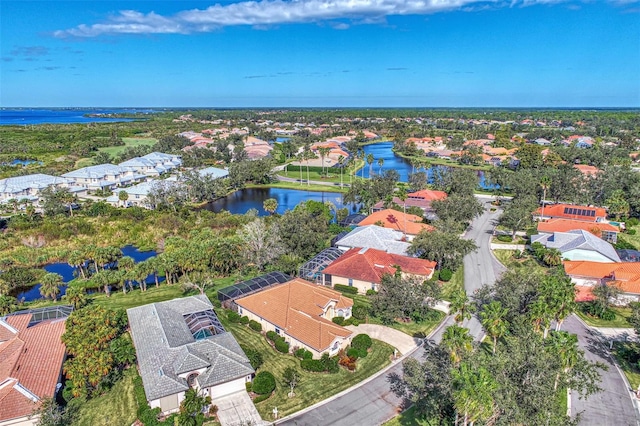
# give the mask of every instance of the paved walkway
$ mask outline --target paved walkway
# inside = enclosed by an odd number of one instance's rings
[[[255,426],[267,425],[268,423],[262,420],[257,410],[248,394],[244,390],[221,398],[216,398],[215,403],[218,408],[217,416],[222,426],[244,426],[248,424]]]
[[[410,353],[413,350],[418,346],[422,339],[412,337],[395,329],[381,325],[371,324],[361,324],[357,326],[347,326],[346,328],[354,332],[354,335],[359,334],[368,334],[373,339],[379,340],[394,346],[402,355]]]

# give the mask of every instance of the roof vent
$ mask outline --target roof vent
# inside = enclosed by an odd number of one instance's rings
[[[362,248],[359,252],[359,254],[363,254],[366,253],[367,249],[368,251],[368,247],[364,247],[366,248]]]

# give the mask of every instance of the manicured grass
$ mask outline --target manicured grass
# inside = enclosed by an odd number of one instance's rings
[[[608,321],[593,317],[586,314],[578,310],[577,313],[582,320],[589,325],[595,327],[623,328],[630,328],[632,327],[628,320],[631,315],[631,308],[615,307],[610,308],[615,312],[616,316],[614,320]]]
[[[93,426],[130,425],[136,420],[137,404],[134,395],[134,388],[133,381],[137,374],[136,368],[131,368],[125,371],[123,378],[114,385],[111,389],[101,396],[92,399],[81,405],[77,419],[73,424],[79,426]]]
[[[638,386],[640,386],[640,370],[637,365],[634,365],[622,357],[619,351],[623,350],[628,343],[624,342],[615,342],[613,346],[612,354],[613,354],[617,363],[625,375],[632,389],[638,389]]]
[[[413,322],[403,323],[395,322],[389,326],[413,337],[420,337],[420,338],[428,336],[430,332],[434,329],[441,323],[445,316],[443,312],[433,310],[433,319],[426,320],[418,323]]]
[[[492,236],[491,241],[491,243],[496,244],[505,244],[509,245],[510,244],[525,245],[527,242],[526,238],[520,236],[516,236],[513,240],[514,241],[506,242],[501,241],[496,237],[498,236]]]
[[[494,250],[493,253],[500,263],[502,263],[507,269],[518,268],[527,268],[533,270],[544,270],[546,269],[537,262],[529,253],[525,251],[521,259],[514,258],[515,250]]]
[[[341,367],[339,372],[335,374],[319,373],[311,373],[301,369],[299,360],[291,355],[284,355],[277,352],[268,344],[264,336],[242,325],[229,323],[221,312],[220,318],[225,328],[233,334],[241,345],[245,345],[258,350],[262,353],[265,362],[258,371],[269,371],[276,377],[277,383],[276,391],[268,400],[258,403],[256,407],[264,420],[272,420],[272,409],[277,406],[280,417],[285,416],[321,401],[359,382],[375,373],[390,363],[390,357],[393,352],[393,347],[383,342],[374,340],[372,350],[367,357],[358,361],[356,372],[350,372]],[[295,367],[301,375],[300,383],[295,390],[295,395],[292,399],[287,396],[289,389],[282,381],[284,370],[288,367]]]
[[[416,407],[412,406],[392,419],[382,425],[385,426],[429,426],[431,423],[425,419],[421,419],[417,417],[415,412],[415,408]]]
[[[638,226],[627,228],[630,230],[632,229],[636,231],[636,235],[632,235],[625,233],[620,234],[624,240],[628,242],[636,247],[636,249],[640,250],[640,225],[636,225]]]
[[[309,171],[309,180],[314,181],[321,181],[333,183],[340,183],[340,174],[332,171],[325,176],[323,176],[319,173],[314,171]],[[301,179],[300,171],[282,171],[277,173],[280,176],[296,179]],[[343,183],[349,183],[349,175],[345,172],[343,175]],[[302,179],[305,180],[307,179],[307,175],[306,170],[302,170]]]
[[[442,283],[442,299],[447,301],[451,301],[453,295],[460,291],[464,291],[464,267],[462,266],[454,272],[450,281]]]
[[[324,185],[316,185],[314,184],[308,185],[304,182],[302,185],[298,182],[286,182],[281,181],[263,185],[255,185],[249,184],[245,186],[248,188],[281,188],[290,189],[311,191],[322,192],[331,192],[344,193],[349,189],[345,187],[341,188],[332,184]]]
[[[106,153],[113,157],[118,155],[122,152],[129,147],[132,147],[142,145],[153,145],[157,143],[157,139],[153,138],[122,138],[125,145],[121,146],[115,146],[100,148],[98,150]]]

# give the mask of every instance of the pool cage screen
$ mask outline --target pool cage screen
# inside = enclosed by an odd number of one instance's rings
[[[290,281],[292,279],[289,275],[276,271],[278,272],[273,272],[235,284],[235,285],[224,288],[218,291],[218,300],[226,306],[231,302],[236,299],[247,296],[272,286]]]
[[[336,247],[332,247],[324,250],[300,267],[299,272],[299,276],[304,279],[315,282],[319,281],[323,270],[330,264],[341,256],[344,252]]]

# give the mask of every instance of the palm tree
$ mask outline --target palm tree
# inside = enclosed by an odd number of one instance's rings
[[[68,263],[79,271],[80,275],[83,279],[86,279],[84,268],[86,261],[85,255],[79,250],[74,250],[69,254],[68,259]]]
[[[276,211],[278,207],[278,203],[276,199],[272,198],[268,198],[270,199],[266,199],[263,203],[263,207],[265,211],[267,211],[271,216]]]
[[[134,259],[128,256],[125,256],[118,260],[118,269],[121,273],[119,274],[122,287],[123,293],[126,293],[127,281],[130,281],[130,276],[129,272],[134,268],[135,264]]]
[[[305,159],[304,152],[305,151],[301,152],[296,156],[296,159],[299,163],[300,182],[300,185],[304,184],[303,183],[302,170],[302,163]]]
[[[372,175],[372,166],[374,161],[374,157],[373,154],[369,153],[366,157],[366,160],[369,166],[369,176],[371,179]]]
[[[358,159],[362,161],[363,161],[362,174],[362,178],[364,178],[364,169],[365,153],[363,148],[359,148],[358,151]]]
[[[86,293],[84,288],[78,285],[71,285],[67,287],[64,298],[66,299],[66,301],[72,304],[76,310],[79,309],[86,304]]]
[[[470,319],[472,314],[475,309],[475,305],[471,304],[467,294],[464,290],[460,290],[453,295],[449,310],[451,312],[457,313],[454,318],[457,324],[461,324],[466,319]]]
[[[127,204],[127,201],[129,198],[127,191],[123,190],[119,192],[118,197],[118,198],[124,208]]]
[[[473,348],[472,344],[473,339],[469,334],[469,329],[455,325],[451,325],[445,329],[442,339],[441,344],[450,354],[452,363],[457,366],[462,361],[463,357],[471,352]]]
[[[54,300],[57,300],[57,295],[61,292],[59,287],[63,285],[63,280],[62,276],[56,273],[47,273],[42,277],[40,285],[40,294],[45,298],[50,297]]]
[[[538,332],[542,330],[543,334],[543,339],[546,339],[549,329],[551,321],[553,315],[550,310],[549,306],[546,301],[544,297],[540,297],[530,305],[529,315],[531,320],[533,323],[535,331]]]
[[[542,204],[541,213],[541,217],[544,217],[544,211],[546,196],[547,189],[549,188],[551,184],[551,179],[546,175],[541,178],[541,186],[543,190]]]
[[[343,185],[343,169],[345,165],[345,157],[341,155],[340,155],[338,159],[338,163],[340,167],[340,186],[342,189]]]
[[[379,170],[379,175],[382,175],[382,168],[384,164],[384,160],[383,158],[379,158],[377,164],[378,162]]]
[[[322,165],[322,172],[323,176],[325,172],[325,167],[324,161],[325,157],[329,154],[330,150],[330,148],[326,147],[320,147],[319,146],[318,151],[321,157]]]
[[[550,333],[550,337],[547,341],[547,344],[550,349],[559,356],[562,368],[565,374],[569,372],[575,365],[580,357],[578,347],[578,342],[577,335],[569,333],[565,331],[553,331]],[[560,373],[557,374],[554,386],[554,390],[557,389],[560,377]]]
[[[462,413],[463,419],[462,423],[464,426],[468,425],[472,425],[477,421],[487,420],[491,417],[494,411],[494,403],[493,394],[498,388],[498,384],[488,371],[484,367],[475,368],[467,363],[462,363],[459,369],[452,370],[452,376],[453,398],[456,411],[456,424],[458,424],[458,416]]]
[[[505,335],[508,330],[508,324],[505,319],[508,312],[508,308],[503,308],[499,301],[494,301],[489,304],[484,306],[483,310],[480,313],[481,323],[487,332],[493,339],[493,354],[495,355],[497,343],[497,339]]]
[[[559,266],[562,262],[562,253],[557,249],[553,248],[549,248],[545,250],[542,258],[543,262],[549,266]]]

